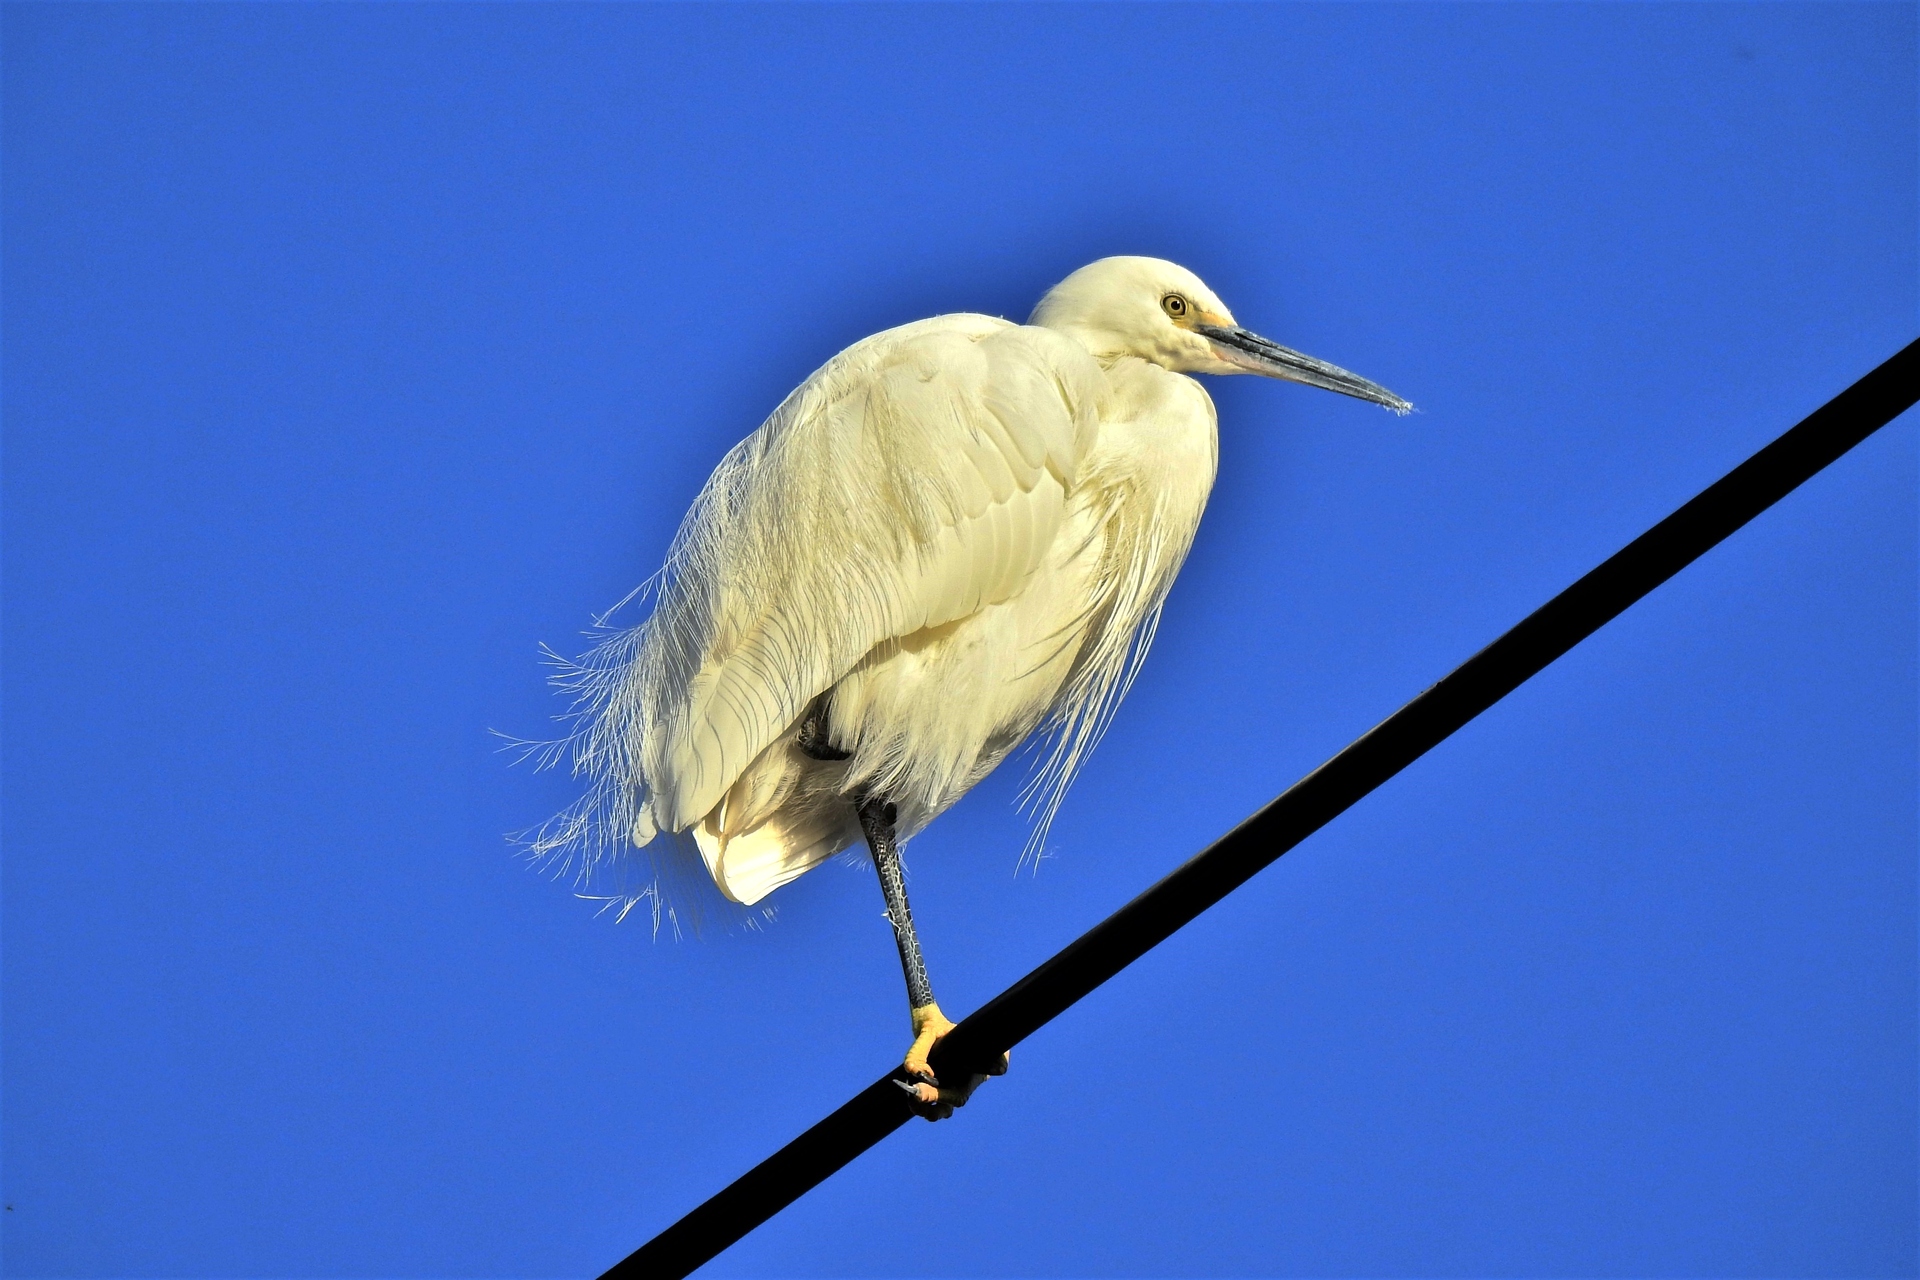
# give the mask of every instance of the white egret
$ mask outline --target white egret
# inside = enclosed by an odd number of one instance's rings
[[[976,313],[941,316],[875,334],[830,359],[722,461],[687,515],[658,579],[654,613],[640,626],[611,634],[562,679],[577,694],[571,749],[590,792],[533,838],[536,852],[585,851],[589,859],[684,832],[721,894],[749,905],[841,850],[865,841],[877,868],[905,974],[914,1036],[903,1082],[924,1115],[946,1115],[971,1089],[940,1089],[926,1055],[948,1028],[927,980],[902,881],[899,848],[1038,730],[1053,734],[1038,779],[1040,831],[1140,665],[1167,592],[1190,546],[1216,472],[1216,413],[1194,374],[1261,374],[1340,392],[1405,413],[1411,406],[1381,386],[1252,334],[1191,271],[1151,257],[1109,257],[1076,271],[1046,294],[1025,326]]]

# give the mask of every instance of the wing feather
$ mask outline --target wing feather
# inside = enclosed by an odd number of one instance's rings
[[[607,728],[628,735],[629,777],[620,779],[640,816],[666,830],[683,830],[712,810],[755,757],[791,725],[808,703],[879,645],[964,616],[1019,591],[1062,525],[1065,495],[1097,427],[1098,368],[1078,345],[1053,333],[978,316],[953,316],[888,331],[851,348],[814,375],[720,466],[681,531],[630,673],[629,723]]]

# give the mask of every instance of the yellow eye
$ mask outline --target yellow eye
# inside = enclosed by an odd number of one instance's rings
[[[1186,316],[1189,308],[1186,299],[1176,293],[1163,296],[1162,303],[1163,308],[1169,316],[1178,319]]]

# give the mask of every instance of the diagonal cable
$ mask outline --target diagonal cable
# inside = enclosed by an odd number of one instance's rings
[[[961,1078],[991,1062],[1186,924],[1651,591],[1920,400],[1920,340],[1916,340],[1643,534],[1228,833],[966,1018],[936,1046],[930,1062],[942,1078]],[[895,1073],[883,1077],[610,1269],[600,1280],[678,1280],[706,1262],[905,1123],[911,1115]]]

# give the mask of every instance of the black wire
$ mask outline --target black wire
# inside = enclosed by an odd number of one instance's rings
[[[1920,400],[1920,343],[1918,339],[1649,530],[1241,824],[965,1019],[937,1045],[930,1062],[943,1079],[977,1072],[1208,908],[1684,567]],[[910,1116],[905,1095],[888,1075],[875,1083],[609,1270],[600,1280],[684,1277],[901,1126]]]

